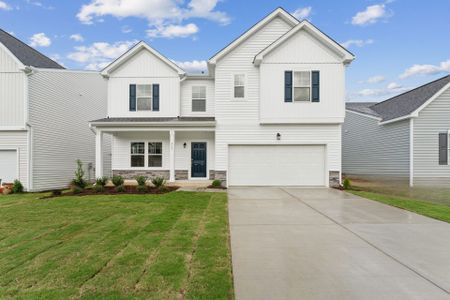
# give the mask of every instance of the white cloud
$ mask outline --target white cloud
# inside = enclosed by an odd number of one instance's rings
[[[31,5],[37,6],[42,8],[51,10],[55,8],[52,6],[47,6],[42,3],[43,2],[31,0],[26,0],[27,3]]]
[[[160,38],[158,37],[167,38],[172,38],[179,37],[184,38],[195,34],[199,31],[198,26],[192,23],[188,23],[190,24],[182,25],[175,25],[161,26],[157,26],[153,29],[148,29],[147,31],[147,35],[152,38]]]
[[[373,24],[377,22],[382,19],[384,19],[390,16],[391,14],[387,12],[385,4],[375,4],[377,5],[372,5],[367,7],[364,11],[359,12],[354,16],[352,18],[352,22],[350,22],[354,25],[362,25]]]
[[[44,34],[46,33],[36,33],[38,34],[34,34],[30,39],[30,45],[33,47],[47,47],[51,45],[51,39]]]
[[[379,83],[385,81],[385,77],[380,75],[375,75],[377,76],[373,76],[367,79],[367,83]]]
[[[0,10],[12,10],[12,7],[10,5],[3,1],[0,1]]]
[[[192,31],[198,30],[197,25],[190,23],[186,25],[182,25],[183,21],[192,18],[201,18],[211,20],[223,25],[229,24],[230,19],[226,13],[215,9],[220,0],[190,0],[187,4],[183,1],[175,0],[91,0],[91,2],[82,6],[77,16],[82,23],[91,24],[96,20],[97,21],[102,17],[110,15],[119,18],[134,17],[146,19],[148,21],[150,34],[156,37],[166,37],[185,36],[190,35]],[[159,33],[165,30],[181,32],[179,35]]]
[[[73,34],[70,36],[70,40],[71,39],[77,42],[83,42],[84,40],[83,36],[80,34]]]
[[[386,88],[374,89],[364,89],[357,92],[356,95],[362,97],[371,97],[392,96],[392,95],[407,91],[409,88],[404,87],[394,82],[387,84]]]
[[[111,44],[106,42],[98,42],[94,43],[89,46],[80,46],[74,47],[75,51],[68,54],[67,58],[82,64],[89,70],[98,70],[102,69],[112,61],[121,55],[125,52],[132,46],[138,42],[134,40],[135,41],[122,41]]]
[[[416,64],[405,70],[403,74],[400,75],[400,79],[404,79],[412,76],[419,75],[433,75],[446,72],[450,72],[450,59],[442,62],[438,65],[424,64]]]
[[[362,47],[366,45],[369,45],[374,43],[374,41],[373,39],[361,40],[355,40],[351,39],[341,43],[342,46],[346,48],[349,48],[353,46],[354,45],[358,47]]]
[[[292,14],[293,16],[299,20],[306,19],[310,16],[312,11],[312,7],[310,6],[307,7],[299,8],[295,10]]]
[[[186,61],[182,62],[178,61],[174,61],[176,64],[189,73],[197,73],[206,72],[207,70],[207,62],[204,60],[195,60],[191,61]]]
[[[395,82],[392,82],[388,84],[387,89],[392,90],[397,90],[402,88],[402,85],[399,84]]]

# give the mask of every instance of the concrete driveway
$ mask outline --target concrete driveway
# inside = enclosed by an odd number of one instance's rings
[[[248,188],[229,188],[229,211],[234,282],[237,299],[391,299],[450,299],[450,224],[442,222],[332,189],[282,188]]]

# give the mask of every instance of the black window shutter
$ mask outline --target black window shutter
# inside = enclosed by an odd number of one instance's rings
[[[292,71],[285,71],[284,80],[285,78],[285,89],[284,102],[292,102],[292,84],[293,80],[292,75]]]
[[[320,72],[318,71],[312,71],[312,102],[320,102]]]
[[[448,133],[439,133],[439,164],[442,165],[447,165],[448,163]]]
[[[136,85],[134,84],[130,84],[129,87],[129,110],[132,111],[136,111]]]
[[[159,84],[153,84],[152,86],[153,92],[152,90],[153,100],[153,111],[159,111],[160,97],[159,88]]]

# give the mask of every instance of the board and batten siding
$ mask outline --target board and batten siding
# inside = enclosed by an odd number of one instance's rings
[[[438,137],[439,133],[444,133],[450,131],[450,87],[420,112],[418,117],[414,119],[414,184],[450,184],[450,165],[439,165],[438,154]]]
[[[260,115],[262,123],[306,123],[310,122],[317,123],[341,123],[345,116],[345,67],[342,63],[342,59],[309,33],[301,30],[267,55],[263,60],[260,67],[261,81],[260,85],[261,91]],[[284,71],[320,71],[320,101],[315,103],[309,102],[295,102],[285,103],[284,98]]]
[[[16,150],[17,148],[18,152],[17,155],[19,155],[18,178],[22,183],[24,187],[28,186],[28,153],[28,135],[27,131],[0,131],[0,150],[5,149]]]
[[[2,127],[25,127],[25,121],[26,117],[25,113],[26,105],[26,89],[27,77],[23,71],[19,69],[19,67],[15,59],[5,50],[3,46],[0,46],[0,131]]]
[[[181,82],[181,116],[206,116],[213,117],[214,113],[215,99],[214,80],[187,79]],[[206,86],[206,112],[192,112],[192,86]]]
[[[124,64],[112,71],[108,80],[108,116],[113,117],[175,117],[180,115],[180,79],[177,71],[172,68],[151,53],[147,49],[143,49],[138,53],[132,57]],[[129,111],[129,84],[160,84],[160,107],[159,111]]]
[[[342,136],[343,145],[342,150],[343,155],[342,162],[343,173],[347,175],[366,177],[403,180],[408,180],[409,176],[409,159],[410,155],[409,151],[410,141],[410,121],[406,120],[384,125],[380,125],[378,120],[347,111]]]
[[[88,122],[94,120],[106,117],[107,90],[106,81],[98,72],[92,72],[40,69],[29,77],[29,114],[33,140],[32,151],[32,160],[33,166],[32,175],[33,181],[32,190],[45,190],[66,187],[73,177],[76,166],[76,160],[80,159],[84,164],[86,172],[86,178],[94,179],[95,155],[95,136],[89,127]],[[104,149],[110,149],[109,140],[106,136]],[[92,169],[88,170],[88,164],[92,164]]]

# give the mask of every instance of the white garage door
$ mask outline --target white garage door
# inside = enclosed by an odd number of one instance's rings
[[[9,183],[13,182],[17,177],[17,151],[15,150],[1,150],[0,148],[0,179],[2,179],[2,183],[8,182]]]
[[[239,185],[260,186],[264,185],[295,186],[325,186],[325,146],[316,145],[237,145],[229,147],[229,176],[228,174],[229,185]]]

